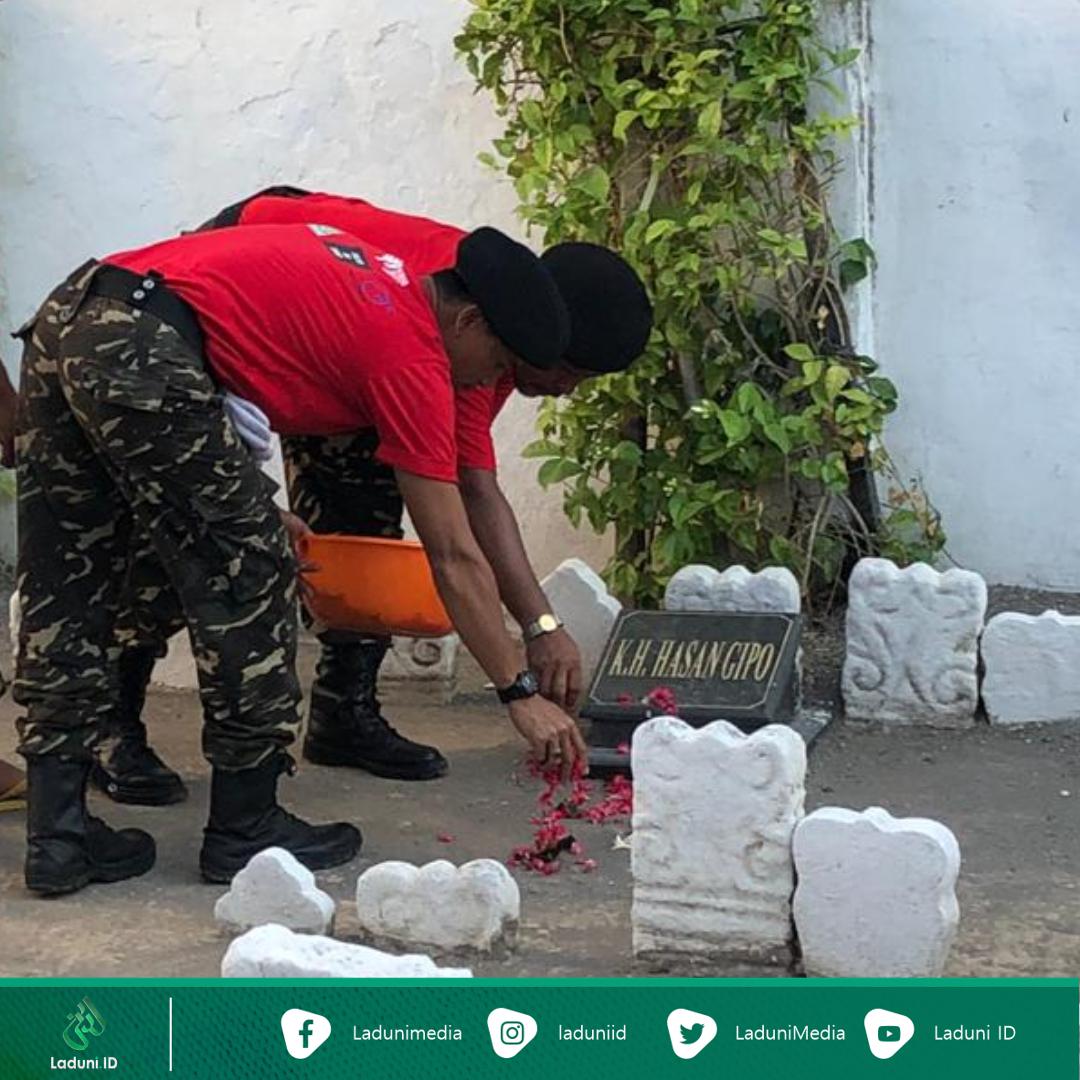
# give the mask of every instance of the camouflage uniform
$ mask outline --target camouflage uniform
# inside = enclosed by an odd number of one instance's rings
[[[14,698],[27,712],[19,722],[20,752],[29,757],[58,753],[89,761],[102,719],[115,705],[119,648],[116,624],[126,589],[134,586],[150,612],[159,600],[144,583],[129,562],[135,536],[146,536],[183,610],[197,664],[205,720],[203,752],[217,769],[253,768],[296,737],[300,694],[294,666],[297,634],[295,564],[285,532],[261,476],[224,413],[219,392],[205,369],[202,356],[172,327],[137,306],[87,294],[97,267],[91,263],[79,269],[51,295],[20,333],[25,342],[18,424],[18,586],[23,610]]]
[[[290,508],[317,533],[402,538],[403,503],[392,468],[375,460],[378,439],[374,428],[343,436],[289,436],[281,439]],[[144,533],[135,534],[125,580],[125,601],[116,627],[120,646],[152,647],[163,657],[168,639],[187,624],[152,541]],[[327,629],[318,636],[325,642],[389,640]]]
[[[398,538],[402,536],[403,503],[392,468],[374,460],[378,441],[375,429],[343,436],[294,436],[281,439],[291,508],[317,533],[343,533],[349,535]],[[127,571],[123,607],[117,625],[118,646],[152,649],[157,656],[165,655],[168,639],[185,626],[184,616],[156,550],[144,533],[135,538]],[[391,639],[326,628],[317,635],[324,647],[363,642],[371,659],[370,682],[365,681],[366,692],[374,694],[376,674]],[[344,702],[349,692],[333,679],[316,679],[311,694],[322,708],[330,711]],[[107,724],[100,750],[106,757],[124,736],[127,728],[122,723]]]

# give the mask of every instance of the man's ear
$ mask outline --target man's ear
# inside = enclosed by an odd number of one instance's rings
[[[486,321],[480,308],[476,303],[469,302],[460,306],[454,317],[454,328],[459,334],[471,330],[486,328]]]

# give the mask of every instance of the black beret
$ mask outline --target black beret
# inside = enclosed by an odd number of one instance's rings
[[[556,282],[569,311],[571,333],[565,359],[575,367],[599,373],[624,371],[645,349],[652,329],[653,319],[650,301],[640,278],[624,259],[607,248],[590,243],[568,242],[553,246],[542,255],[542,262]]]
[[[556,368],[562,361],[569,339],[569,315],[559,290],[539,258],[526,247],[492,227],[482,227],[468,234],[458,245],[455,270],[497,337],[518,357],[532,366],[543,369]]]

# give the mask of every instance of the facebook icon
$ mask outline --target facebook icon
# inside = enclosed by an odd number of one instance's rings
[[[287,1052],[295,1059],[304,1059],[314,1053],[331,1035],[331,1025],[329,1019],[324,1016],[299,1009],[289,1009],[281,1017],[281,1028]]]

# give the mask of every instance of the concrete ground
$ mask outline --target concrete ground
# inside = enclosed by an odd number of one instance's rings
[[[1001,731],[983,725],[967,732],[885,731],[863,725],[833,724],[811,751],[807,810],[826,804],[852,806],[883,805],[894,813],[937,817],[956,831],[964,857],[960,883],[961,925],[948,973],[955,976],[1070,976],[1080,968],[1080,726]],[[184,775],[192,791],[188,803],[164,809],[117,807],[95,794],[94,810],[115,825],[138,825],[156,835],[159,861],[150,874],[133,882],[92,887],[69,898],[35,899],[22,888],[23,815],[0,814],[0,976],[215,976],[228,939],[216,930],[210,911],[222,889],[201,884],[195,867],[208,794],[208,772],[199,752],[199,710],[194,693],[158,692],[151,696],[148,714],[154,745]],[[514,845],[527,842],[538,783],[520,774],[521,745],[500,712],[490,707],[408,705],[393,712],[397,725],[414,737],[439,744],[451,760],[450,776],[429,784],[386,782],[356,772],[303,765],[295,780],[281,782],[286,804],[314,820],[348,819],[361,825],[366,837],[363,855],[349,866],[319,874],[320,884],[340,902],[339,932],[348,935],[352,921],[348,900],[358,872],[375,861],[394,858],[420,862],[443,856],[459,862],[481,856],[505,857]],[[635,973],[630,951],[630,852],[612,847],[622,828],[585,826],[577,832],[600,867],[588,875],[571,867],[550,879],[522,873],[523,923],[518,952],[511,958],[476,963],[478,976],[620,976]],[[9,696],[0,703],[0,756],[11,756],[14,708]]]

